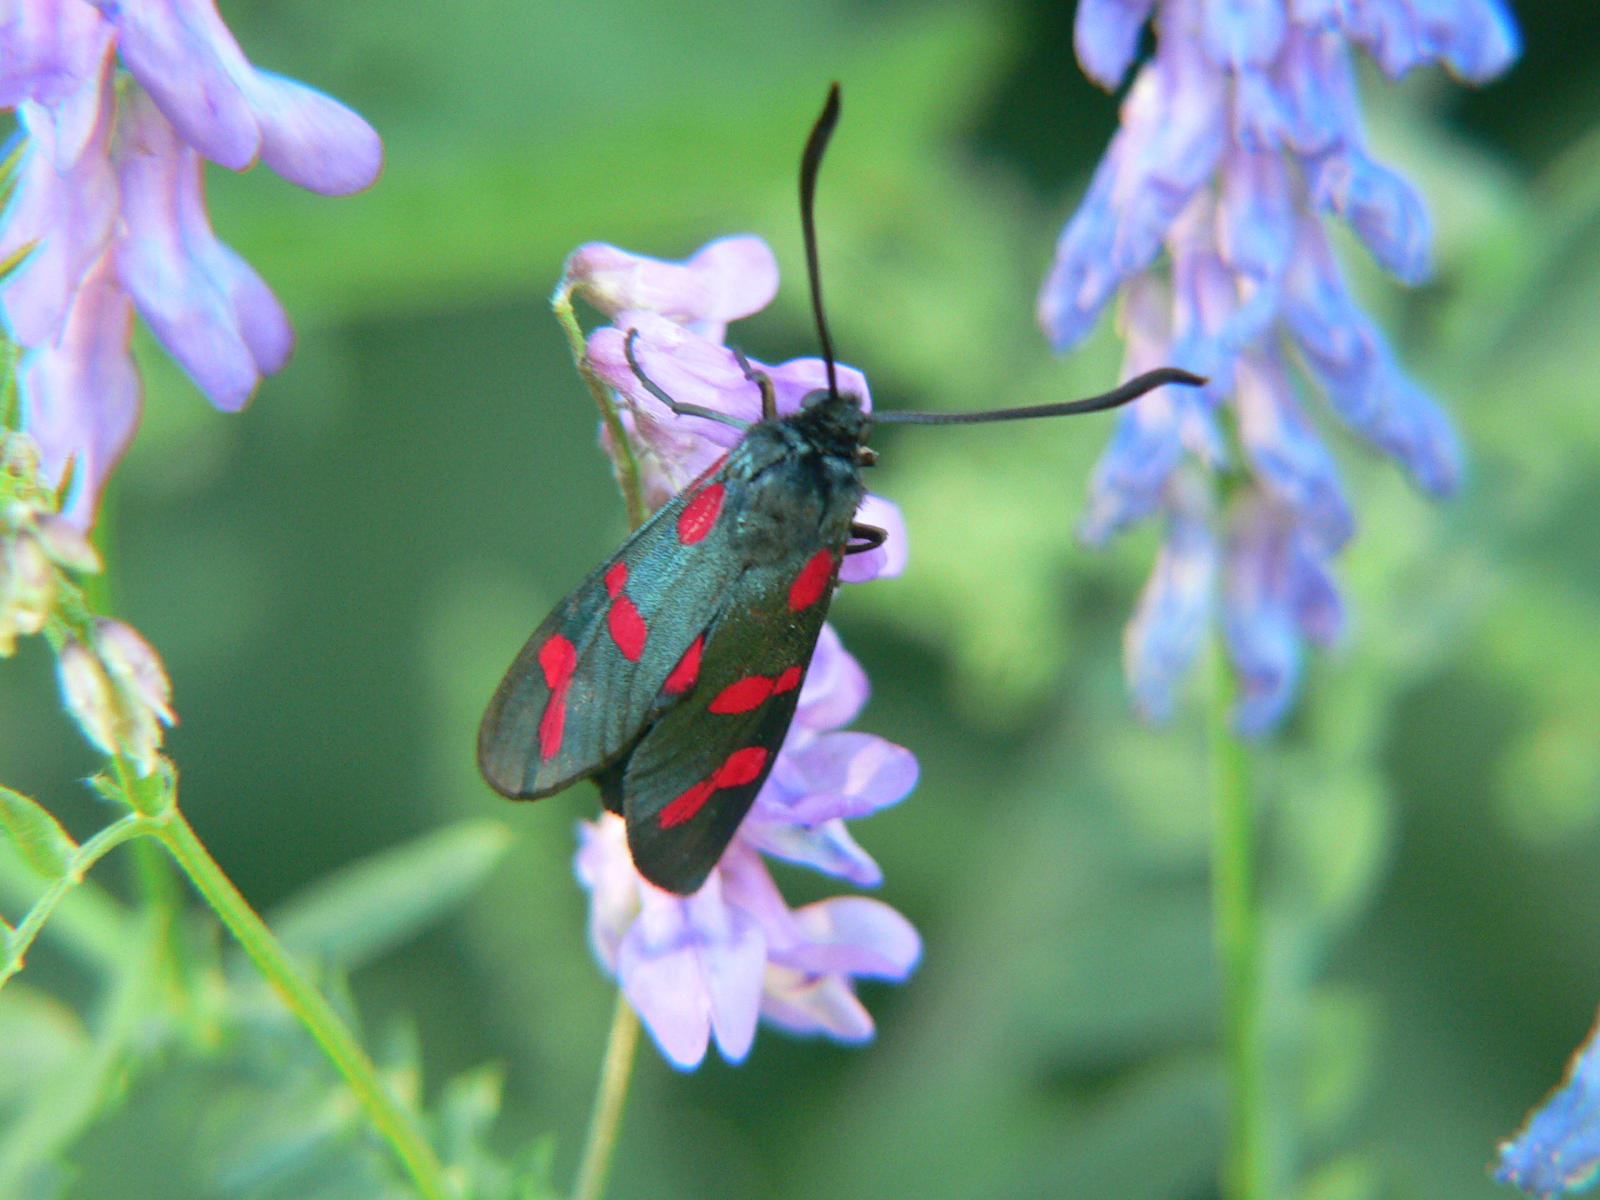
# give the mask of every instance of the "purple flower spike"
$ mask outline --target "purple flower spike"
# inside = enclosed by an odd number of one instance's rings
[[[1158,33],[1155,53],[1133,78],[1117,132],[1063,232],[1038,300],[1039,323],[1056,349],[1066,349],[1088,334],[1109,298],[1120,292],[1128,376],[1168,362],[1208,377],[1204,390],[1158,389],[1125,410],[1091,478],[1081,537],[1098,545],[1148,515],[1167,513],[1167,541],[1128,630],[1124,665],[1139,709],[1158,717],[1170,711],[1176,682],[1193,660],[1207,614],[1217,611],[1244,695],[1235,718],[1246,732],[1265,733],[1288,711],[1301,674],[1305,640],[1325,645],[1339,636],[1344,614],[1328,561],[1351,537],[1355,522],[1333,459],[1300,407],[1298,373],[1321,392],[1346,425],[1400,463],[1424,491],[1447,494],[1460,480],[1461,452],[1447,416],[1401,370],[1381,334],[1349,296],[1322,224],[1342,219],[1378,263],[1405,284],[1419,283],[1430,271],[1431,230],[1423,200],[1402,174],[1373,160],[1365,146],[1351,47],[1366,49],[1391,76],[1433,61],[1478,82],[1509,66],[1519,47],[1515,24],[1500,0],[1082,0],[1075,29],[1076,53],[1093,79],[1112,87],[1131,64],[1147,15]],[[1212,472],[1228,467],[1238,450],[1245,473],[1235,501],[1202,518],[1179,471],[1187,459]]]
[[[127,349],[129,297],[162,342],[218,407],[233,410],[248,402],[261,378],[285,363],[294,342],[286,316],[262,278],[214,235],[205,211],[201,155],[240,170],[259,159],[291,181],[324,194],[347,194],[369,185],[381,170],[382,146],[372,128],[354,112],[312,88],[252,67],[208,0],[0,0],[0,107],[15,107],[27,141],[17,187],[0,221],[0,259],[32,250],[0,290],[0,315],[11,338],[26,352],[19,382],[27,429],[43,447],[45,468],[58,479],[70,458],[78,471],[67,515],[81,529],[90,528],[101,489],[137,424],[139,383]],[[118,81],[113,72],[119,59],[136,82]],[[93,394],[70,396],[72,387],[96,388]]]
[[[795,716],[764,785],[728,848],[702,888],[691,897],[669,896],[642,879],[630,859],[623,819],[609,813],[582,825],[574,870],[591,897],[589,931],[596,958],[613,974],[666,1058],[683,1070],[699,1065],[713,1040],[725,1059],[738,1063],[749,1051],[759,1017],[794,1032],[858,1042],[872,1036],[872,1019],[853,992],[856,977],[904,979],[920,957],[920,940],[907,920],[879,901],[843,896],[791,911],[761,858],[763,852],[866,887],[879,883],[882,872],[844,824],[898,802],[915,786],[918,765],[910,752],[869,733],[844,730],[868,699],[867,675],[825,623],[801,685]],[[736,236],[711,243],[684,263],[662,262],[600,243],[585,244],[569,258],[561,291],[580,295],[612,321],[586,337],[586,366],[613,391],[647,504],[655,508],[718,462],[744,433],[707,417],[677,416],[639,376],[675,400],[753,423],[762,419],[762,389],[752,376],[768,377],[778,415],[790,414],[828,385],[823,361],[805,357],[773,366],[740,360],[723,342],[726,323],[768,302],[777,286],[776,263],[760,239]],[[859,520],[887,531],[882,547],[847,558],[840,577],[854,582],[901,572],[905,561],[904,523],[894,504],[869,494],[858,509]],[[870,411],[870,392],[861,373],[841,364],[837,384]],[[601,444],[614,457],[623,451],[602,427]],[[638,371],[627,359],[630,337]]]
[[[1588,1187],[1600,1171],[1600,1049],[1594,1029],[1568,1063],[1562,1083],[1530,1114],[1518,1134],[1498,1147],[1499,1163],[1493,1176],[1539,1198],[1553,1197]]]

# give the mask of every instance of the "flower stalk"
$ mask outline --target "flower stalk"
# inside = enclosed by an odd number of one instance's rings
[[[613,1157],[639,1039],[640,1022],[624,991],[619,988],[601,1070],[600,1079],[571,1200],[599,1200],[604,1190]]]
[[[1224,1200],[1264,1200],[1269,1197],[1264,1092],[1265,1065],[1260,932],[1256,888],[1256,818],[1249,752],[1230,720],[1236,686],[1224,653],[1213,653],[1213,685],[1209,716],[1213,799],[1211,858],[1213,937],[1221,977],[1222,999],[1222,1052],[1228,1103],[1220,1192]]]

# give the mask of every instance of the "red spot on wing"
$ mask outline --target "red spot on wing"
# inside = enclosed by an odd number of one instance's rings
[[[541,718],[539,726],[539,740],[541,761],[550,761],[559,751],[564,732],[565,700],[565,684],[560,691],[552,695]]]
[[[759,776],[768,756],[768,752],[764,747],[753,746],[740,749],[732,753],[715,775],[714,780],[718,787],[730,787],[749,783]]]
[[[554,634],[540,649],[537,657],[547,685],[552,691],[539,725],[540,759],[547,761],[559,752],[564,731],[565,695],[577,662],[576,652],[572,643],[561,634]]]
[[[788,606],[794,612],[810,606],[822,598],[831,582],[835,569],[834,554],[830,548],[824,548],[816,553],[804,566],[790,588],[788,595]]]
[[[773,681],[768,677],[756,675],[738,680],[722,689],[707,707],[709,712],[719,714],[733,714],[751,711],[765,701],[773,692]]]
[[[705,635],[700,634],[691,644],[663,685],[662,692],[668,695],[679,695],[689,690],[697,680]]]
[[[617,595],[612,601],[607,618],[610,635],[624,657],[630,661],[637,662],[642,655],[648,634],[646,623],[629,597],[625,595]]]
[[[688,821],[703,807],[715,790],[715,784],[710,780],[704,780],[692,786],[663,808],[658,818],[661,828],[670,828]]]
[[[604,577],[604,584],[608,595],[614,598],[620,594],[628,578],[628,568],[625,562],[618,561],[607,570]]]
[[[690,545],[702,540],[714,526],[719,515],[724,500],[725,488],[722,483],[714,483],[704,488],[689,500],[678,516],[677,533],[680,543]]]
[[[760,776],[768,757],[768,752],[764,747],[753,746],[735,750],[709,778],[694,784],[662,809],[658,821],[661,827],[670,828],[690,820],[698,813],[717,790],[751,783]]]
[[[794,665],[774,677],[749,676],[726,686],[708,705],[708,711],[719,714],[733,714],[751,711],[771,696],[792,690],[799,685],[804,673],[804,667]]]
[[[538,659],[548,687],[553,691],[562,687],[570,678],[575,668],[577,659],[575,647],[568,639],[558,633],[550,637],[538,652]]]

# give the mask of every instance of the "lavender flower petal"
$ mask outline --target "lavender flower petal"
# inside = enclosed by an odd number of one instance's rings
[[[1207,53],[1218,66],[1235,70],[1247,67],[1258,67],[1270,63],[1277,54],[1286,31],[1286,23],[1283,0],[1207,0],[1202,9],[1201,28],[1203,43]]]
[[[117,180],[106,154],[115,110],[110,72],[105,72],[84,82],[82,92],[99,116],[91,135],[75,158],[66,159],[56,141],[58,127],[51,112],[33,103],[23,105],[18,114],[30,137],[15,192],[0,222],[0,258],[8,257],[32,243],[36,248],[0,291],[0,308],[10,335],[20,346],[39,346],[59,337],[78,287],[106,250],[117,215]]]
[[[1354,81],[1345,44],[1337,34],[1329,30],[1293,24],[1271,76],[1284,140],[1288,148],[1307,158],[1327,153],[1359,135],[1359,114]]]
[[[602,312],[612,317],[625,310],[647,310],[685,326],[709,340],[723,342],[726,322],[755,313],[770,303],[778,288],[778,266],[770,249],[762,239],[751,234],[718,239],[705,246],[684,263],[670,262],[634,254],[603,243],[589,243],[579,248],[569,259],[564,276],[575,284],[575,291]]]
[[[1212,599],[1220,552],[1211,524],[1210,502],[1202,480],[1188,473],[1175,476],[1173,487],[1180,497],[1169,506],[1167,531],[1150,576],[1125,631],[1123,645],[1125,674],[1137,707],[1149,720],[1164,721],[1172,714],[1177,686],[1196,661],[1212,617]]]
[[[1218,220],[1218,252],[1230,270],[1248,277],[1263,286],[1271,286],[1280,279],[1294,243],[1296,224],[1289,176],[1281,155],[1274,153],[1257,152],[1235,144],[1223,158]]]
[[[749,846],[766,854],[840,878],[860,887],[876,887],[883,879],[881,868],[851,835],[842,819],[830,819],[811,826],[789,824],[780,819],[770,819],[757,802],[740,830],[739,837]]]
[[[1440,59],[1459,77],[1471,83],[1484,83],[1503,73],[1521,53],[1521,38],[1512,13],[1503,0],[1411,0],[1418,12],[1426,36]]]
[[[802,728],[818,731],[836,729],[854,721],[870,693],[866,674],[855,658],[846,651],[831,624],[824,623],[813,656],[802,686],[794,723]]]
[[[1569,1061],[1562,1083],[1530,1114],[1516,1135],[1499,1146],[1499,1165],[1494,1174],[1498,1181],[1509,1183],[1534,1196],[1546,1198],[1588,1187],[1600,1170],[1600,1046],[1596,1046],[1599,1028],[1593,1029]]]
[[[0,3],[0,108],[14,108],[29,100],[52,107],[81,88],[86,78],[95,72],[103,57],[110,32],[95,9],[77,0],[5,0]]]
[[[578,821],[579,847],[574,860],[575,872],[580,882],[590,893],[589,930],[591,946],[596,956],[610,973],[616,975],[621,942],[640,911],[640,894],[644,885],[633,864],[627,847],[625,825],[620,817],[606,811],[594,822]]]
[[[372,185],[383,167],[383,146],[375,130],[353,110],[316,89],[270,72],[250,68],[242,83],[260,131],[260,161],[291,183],[320,194],[335,196],[354,194]]]
[[[839,579],[846,582],[863,582],[871,579],[897,577],[903,573],[908,557],[907,533],[903,515],[895,502],[869,492],[858,508],[854,519],[859,523],[882,529],[887,535],[882,545],[873,550],[847,556],[841,567]]]
[[[130,95],[118,153],[127,234],[117,247],[117,273],[158,338],[218,407],[232,411],[244,406],[264,374],[280,369],[292,348],[293,336],[286,315],[259,276],[239,257],[215,238],[204,209],[202,167],[198,153],[184,144],[148,98]]]
[[[1303,353],[1311,373],[1324,388],[1333,407],[1350,428],[1397,458],[1421,487],[1435,495],[1449,494],[1458,482],[1461,468],[1459,444],[1444,413],[1401,372],[1380,333],[1353,303],[1321,229],[1313,219],[1302,220],[1285,282],[1284,322]]]
[[[1178,434],[1176,403],[1170,396],[1171,388],[1162,388],[1121,412],[1111,439],[1091,475],[1088,508],[1078,527],[1078,537],[1090,546],[1102,546],[1123,529],[1155,511],[1162,498],[1165,483],[1182,458],[1183,446]]]
[[[872,1018],[855,994],[848,980],[840,975],[818,975],[796,969],[768,964],[761,1005],[761,1015],[773,1024],[799,1035],[825,1035],[848,1044],[869,1041],[876,1030]]]
[[[61,337],[29,351],[23,357],[18,376],[25,430],[39,443],[42,471],[53,484],[59,484],[71,463],[74,483],[61,512],[79,530],[91,527],[99,499],[109,474],[130,442],[141,412],[142,387],[129,351],[133,306],[114,280],[108,252],[78,288]]]
[[[260,147],[260,131],[239,77],[250,70],[247,60],[209,0],[139,0],[135,2],[97,1],[97,8],[117,28],[120,57],[177,131],[184,142],[215,162],[234,170],[243,170],[255,161]]]
[[[682,899],[647,887],[641,897],[641,911],[623,939],[618,952],[618,974],[625,992],[669,1060],[682,1069],[693,1068],[702,1060],[709,1038],[714,1036],[724,1057],[733,1062],[742,1061],[753,1042],[765,963],[765,940],[756,921],[739,908],[723,903],[719,876],[715,872],[696,895]]]
[[[1055,350],[1063,351],[1078,343],[1088,332],[1123,278],[1112,261],[1118,217],[1112,201],[1117,167],[1109,155],[1098,167],[1083,200],[1064,228],[1057,242],[1054,260],[1038,297],[1037,320]]]
[[[1404,284],[1417,285],[1431,273],[1431,226],[1420,196],[1403,177],[1374,162],[1352,145],[1315,160],[1309,173],[1313,203],[1342,215],[1379,263]]]
[[[1309,633],[1326,642],[1338,636],[1343,614],[1324,564],[1325,554],[1315,545],[1290,511],[1261,494],[1246,494],[1235,502],[1224,595],[1223,633],[1239,682],[1240,697],[1233,716],[1240,732],[1252,737],[1266,732],[1280,721],[1297,687],[1302,667],[1301,637]]]
[[[1345,545],[1354,531],[1354,520],[1332,457],[1296,404],[1286,370],[1275,354],[1242,358],[1238,365],[1236,399],[1239,438],[1262,487],[1277,499],[1292,508],[1305,529],[1330,553]]]
[[[774,946],[773,958],[780,963],[820,973],[899,979],[907,977],[921,957],[921,940],[908,920],[888,905],[872,898],[850,896],[829,898],[794,910],[793,917],[800,939],[794,946]]]
[[[787,745],[761,795],[769,812],[781,809],[782,819],[788,824],[813,825],[830,819],[864,817],[903,798],[916,785],[918,765],[910,752],[870,733],[839,731],[812,734],[802,729],[803,738],[790,737],[795,746]]]
[[[1114,90],[1121,82],[1137,50],[1140,33],[1154,6],[1154,0],[1080,0],[1076,11],[1074,27],[1074,44],[1079,63],[1090,78],[1108,90]]]

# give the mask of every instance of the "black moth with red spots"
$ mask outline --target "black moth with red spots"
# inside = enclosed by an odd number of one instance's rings
[[[587,777],[596,781],[606,808],[623,816],[634,864],[647,880],[680,896],[695,892],[714,868],[767,778],[790,725],[845,553],[881,544],[883,532],[851,520],[864,493],[860,469],[874,460],[865,443],[873,422],[962,423],[1070,414],[1114,407],[1165,383],[1200,384],[1202,379],[1170,367],[1147,373],[1100,397],[1028,408],[963,414],[863,413],[858,398],[837,391],[832,349],[820,302],[812,208],[817,167],[840,110],[836,85],[807,143],[801,170],[801,208],[813,302],[829,383],[789,416],[775,417],[770,383],[757,373],[765,414],[726,456],[659,510],[559,605],[534,632],[494,693],[479,729],[478,765],[490,785],[509,798],[540,799]],[[644,385],[680,417],[736,422],[723,415],[676,403],[640,373]]]
[[[796,708],[803,674],[813,654],[863,489],[859,466],[866,421],[854,397],[818,393],[819,401],[789,417],[754,424],[727,457],[651,517],[612,558],[575,589],[531,637],[488,706],[479,737],[479,763],[490,784],[507,796],[538,799],[588,776],[597,779],[606,807],[625,816],[633,859],[646,879],[680,895],[696,891],[720,857],[768,775]]]

